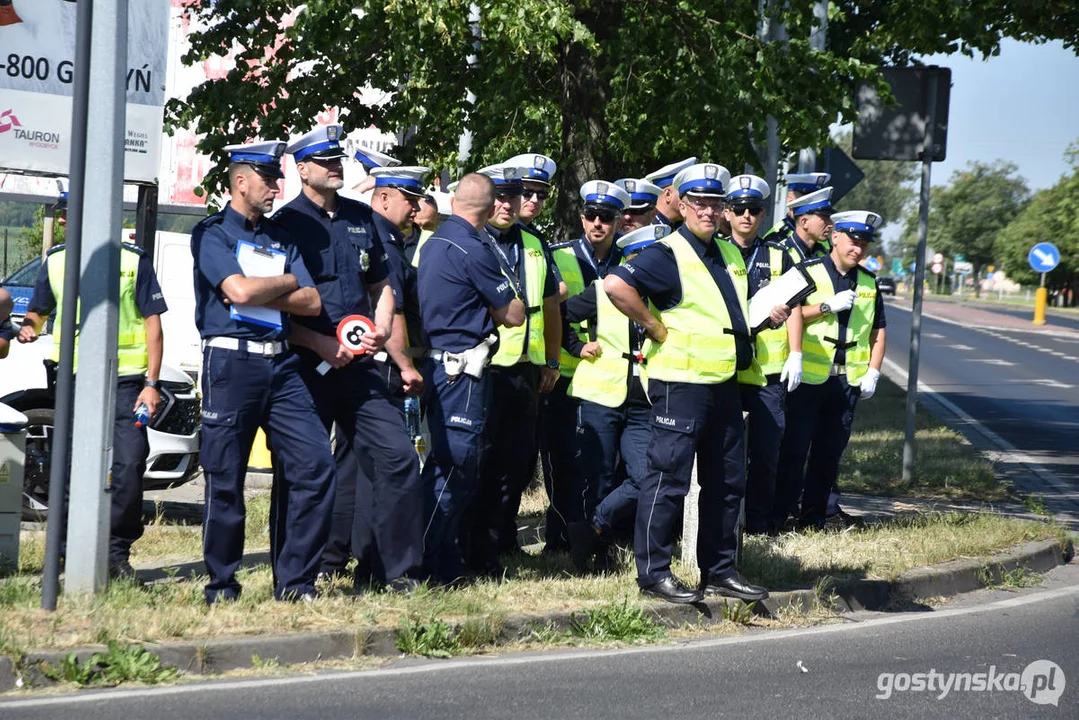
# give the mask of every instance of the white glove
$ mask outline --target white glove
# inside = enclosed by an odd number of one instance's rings
[[[787,381],[787,391],[790,392],[794,390],[801,384],[803,371],[802,370],[802,358],[803,356],[801,352],[791,352],[783,367],[780,376],[780,382]]]
[[[869,399],[874,395],[880,375],[879,371],[870,367],[860,382],[860,387],[861,391],[860,396],[861,399]]]
[[[829,312],[836,313],[851,309],[857,296],[856,292],[848,289],[840,292],[824,302],[821,306],[827,305],[827,311],[822,307],[822,312]]]

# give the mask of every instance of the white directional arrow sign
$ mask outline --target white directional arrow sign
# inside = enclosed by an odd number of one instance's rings
[[[1037,243],[1028,253],[1028,260],[1032,269],[1038,272],[1048,272],[1054,269],[1060,263],[1060,252],[1052,243]]]

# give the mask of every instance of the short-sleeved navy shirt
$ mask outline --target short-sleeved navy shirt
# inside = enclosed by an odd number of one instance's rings
[[[785,252],[779,245],[768,243],[758,237],[747,247],[742,247],[732,240],[730,240],[740,251],[747,268],[748,292],[750,298],[755,295],[762,285],[762,280],[771,280],[771,258],[770,247],[781,250],[782,264],[781,269],[784,273],[793,268],[795,264],[789,253]]]
[[[289,316],[282,312],[282,325],[280,329],[231,318],[229,306],[225,304],[220,285],[227,277],[243,274],[236,256],[237,242],[244,240],[286,253],[285,273],[295,275],[299,288],[314,287],[313,282],[296,247],[290,243],[288,235],[280,225],[269,218],[262,218],[254,225],[229,205],[224,210],[201,221],[192,231],[191,248],[194,261],[195,322],[202,338],[225,336],[262,342],[287,338],[289,331]]]
[[[487,232],[494,238],[510,266],[514,270],[522,288],[527,287],[524,275],[523,264],[520,259],[524,256],[523,242],[521,232],[524,228],[520,223],[516,223],[505,230],[500,230],[490,225],[486,227]],[[559,291],[558,284],[553,268],[555,264],[549,252],[545,250],[545,256],[547,260],[547,271],[543,281],[544,285],[542,297],[546,298],[557,295]]]
[[[417,281],[422,324],[432,348],[457,352],[474,347],[497,329],[488,308],[500,309],[506,307],[515,297],[514,291],[501,272],[501,267],[490,246],[477,229],[455,214],[444,222],[424,245]]]
[[[846,290],[857,290],[857,274],[860,272],[872,274],[857,266],[846,273],[839,272],[829,253],[822,259],[821,263],[826,270],[832,282],[834,294]],[[877,329],[886,327],[883,293],[877,292],[875,302],[873,328]],[[851,316],[851,311],[847,310],[837,313],[837,320],[839,324],[839,337],[845,337],[846,330]],[[845,348],[837,347],[834,363],[841,365],[845,364]]]
[[[610,270],[618,266],[621,262],[623,255],[621,251],[613,241],[606,256],[601,260],[596,258],[594,248],[585,237],[579,237],[570,246],[576,257],[582,273],[583,282],[586,287],[596,280],[606,277]]]
[[[796,232],[793,232],[782,244],[783,249],[793,249],[801,259],[801,261],[809,260],[827,255],[829,251],[828,245],[823,242],[819,242],[815,243],[812,250],[808,245]]]
[[[672,250],[660,241],[644,248],[637,256],[611,271],[612,275],[619,277],[633,287],[661,312],[669,310],[680,303],[682,298],[682,289],[678,267]],[[739,298],[717,243],[719,238],[714,238],[709,242],[700,241],[684,225],[675,231],[687,240],[710,273],[726,303],[735,335],[738,369],[746,369],[752,361],[753,347],[746,320],[742,313]]]
[[[4,340],[9,341],[13,339],[17,333],[9,317],[0,320],[0,340]]]
[[[321,297],[322,309],[317,317],[293,317],[293,321],[322,334],[333,335],[340,320],[351,314],[359,314],[374,320],[369,293],[370,286],[388,277],[386,253],[375,226],[374,213],[366,204],[338,195],[336,212],[332,216],[301,193],[274,214],[273,222],[285,231],[284,240],[297,250]]]
[[[395,310],[405,315],[409,345],[420,348],[423,344],[422,325],[419,313],[419,300],[417,286],[417,268],[409,262],[405,235],[386,218],[375,211],[375,221],[387,258],[387,268],[396,299]]]
[[[137,309],[143,318],[167,312],[168,308],[158,281],[151,260],[140,247],[124,244],[120,252],[132,252],[139,255],[139,260],[136,277],[135,300]],[[39,271],[31,300],[28,307],[28,312],[33,312],[43,317],[50,315],[56,308],[57,302],[49,281],[48,266],[49,262],[64,261],[65,255],[57,252],[65,246],[61,245],[50,251]]]

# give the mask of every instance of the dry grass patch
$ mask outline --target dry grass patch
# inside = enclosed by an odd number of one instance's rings
[[[876,397],[858,404],[851,440],[842,461],[839,482],[843,491],[882,496],[907,496],[949,499],[971,499],[988,502],[997,502],[1008,497],[1008,486],[996,476],[992,463],[986,459],[958,433],[950,429],[919,405],[916,414],[917,476],[907,483],[902,480],[902,460],[905,435],[905,413],[906,391],[887,378],[881,377]]]

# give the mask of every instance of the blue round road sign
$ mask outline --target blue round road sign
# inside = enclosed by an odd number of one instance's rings
[[[881,266],[881,262],[875,257],[871,256],[865,262],[865,268],[871,272],[876,272],[880,270]]]
[[[1032,247],[1028,254],[1028,261],[1033,270],[1037,272],[1048,272],[1054,269],[1060,263],[1060,253],[1057,247],[1050,243],[1045,242],[1039,243]]]

